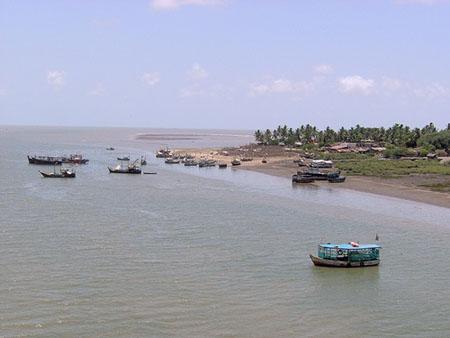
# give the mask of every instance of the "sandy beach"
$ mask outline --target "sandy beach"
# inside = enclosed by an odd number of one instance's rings
[[[346,181],[338,184],[331,184],[326,181],[316,181],[310,184],[336,189],[348,189],[408,200],[435,205],[441,207],[450,208],[450,194],[443,192],[432,191],[425,188],[417,187],[423,182],[427,182],[441,178],[420,175],[411,175],[394,178],[387,178],[363,176],[347,176]],[[252,161],[242,162],[240,166],[232,167],[240,170],[250,170],[274,176],[290,178],[300,168],[292,161],[299,158],[297,153],[293,152],[281,156],[271,155],[267,153],[263,154],[251,153]],[[231,160],[238,156],[230,149],[225,149],[208,148],[206,149],[176,149],[174,153],[181,154],[189,153],[197,158],[209,158],[230,165]],[[262,163],[262,158],[266,159],[267,163]]]

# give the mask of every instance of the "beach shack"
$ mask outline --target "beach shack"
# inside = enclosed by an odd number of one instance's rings
[[[374,244],[360,244],[356,242],[351,242],[343,244],[335,244],[331,243],[319,244],[317,256],[309,255],[314,265],[320,266],[341,267],[355,267],[374,266],[380,264],[380,252],[381,246]]]

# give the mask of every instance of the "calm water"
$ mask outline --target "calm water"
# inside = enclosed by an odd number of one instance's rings
[[[0,127],[0,336],[70,337],[163,337],[167,336],[192,337],[405,336],[441,337],[450,336],[450,210],[407,201],[338,189],[293,188],[288,180],[240,170],[167,166],[150,154],[162,144],[188,147],[247,143],[252,139],[246,133],[215,131],[148,131],[172,133],[201,133],[197,140],[159,141],[134,140],[135,135],[146,131],[127,129],[81,129]],[[320,241],[373,241],[377,232],[383,245],[381,266],[373,268],[344,270],[312,267],[308,257]],[[26,164],[26,153],[65,154],[80,151],[92,160],[89,165],[77,168],[77,178],[71,180],[41,179],[37,167]],[[139,156],[145,153],[149,162],[146,170],[157,171],[159,175],[109,175],[106,168],[119,155]],[[105,151],[108,146],[117,147],[115,152]]]

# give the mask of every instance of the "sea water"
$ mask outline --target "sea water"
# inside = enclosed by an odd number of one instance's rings
[[[0,128],[0,336],[67,337],[196,337],[403,336],[442,337],[450,335],[450,247],[450,209],[342,189],[292,186],[289,178],[280,178],[233,168],[221,169],[167,165],[152,155],[160,147],[208,147],[244,144],[252,141],[251,133],[238,131],[158,130],[107,128],[4,127]],[[326,241],[347,242],[351,240],[374,242],[377,233],[382,246],[380,266],[360,269],[336,269],[313,267],[307,254],[316,252],[318,243]],[[26,154],[58,155],[80,152],[91,161],[88,165],[76,167],[76,179],[43,179],[37,171],[54,169],[27,164]],[[136,159],[145,154],[148,164],[143,171],[156,171],[158,175],[116,175],[108,173],[107,166],[116,164],[116,158],[126,154]],[[185,136],[137,139],[137,135],[146,133]]]

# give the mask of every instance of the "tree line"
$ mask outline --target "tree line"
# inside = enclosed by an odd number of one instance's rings
[[[324,130],[320,130],[315,126],[309,124],[303,125],[295,129],[285,126],[279,126],[273,130],[267,129],[264,131],[256,130],[254,134],[256,142],[264,144],[277,145],[279,144],[292,145],[300,143],[304,145],[309,144],[317,144],[320,146],[330,145],[337,142],[351,142],[358,143],[367,140],[377,143],[409,148],[423,147],[427,147],[431,149],[443,149],[448,150],[450,145],[450,122],[447,129],[438,130],[434,124],[430,123],[422,128],[413,128],[397,123],[388,128],[380,127],[363,127],[358,124],[348,129],[342,127],[336,131],[328,127]]]

